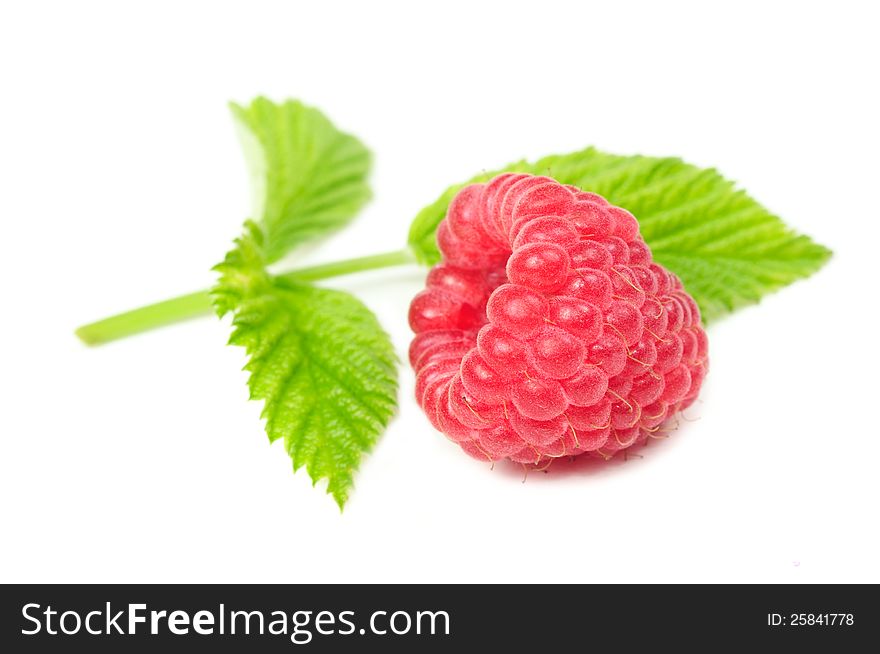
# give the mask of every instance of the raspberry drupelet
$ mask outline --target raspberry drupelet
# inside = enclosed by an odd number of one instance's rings
[[[537,465],[559,457],[590,453],[606,458],[644,441],[672,416],[695,401],[708,368],[708,344],[698,308],[677,277],[652,260],[651,251],[641,237],[637,220],[626,210],[610,205],[604,198],[542,176],[505,173],[484,184],[467,185],[453,199],[436,235],[443,260],[428,274],[427,287],[412,300],[408,321],[416,334],[408,355],[417,375],[416,398],[433,425],[478,460],[504,460]]]

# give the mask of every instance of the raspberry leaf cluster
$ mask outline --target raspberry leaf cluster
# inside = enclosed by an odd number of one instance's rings
[[[255,220],[249,220],[235,246],[214,269],[221,274],[211,294],[218,315],[232,314],[233,332],[229,343],[246,348],[250,398],[264,402],[262,414],[270,441],[282,440],[296,470],[304,467],[313,481],[327,479],[327,490],[342,509],[347,499],[363,452],[368,451],[386,427],[396,407],[397,361],[391,342],[374,315],[357,299],[348,293],[316,287],[299,280],[269,275],[266,267],[296,246],[345,225],[370,196],[367,180],[371,155],[359,140],[341,132],[317,110],[292,101],[280,105],[259,98],[248,107],[232,106],[242,128],[242,138],[254,180]]]

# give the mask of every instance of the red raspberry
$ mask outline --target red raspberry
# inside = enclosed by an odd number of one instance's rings
[[[670,417],[695,401],[708,367],[708,344],[696,302],[685,292],[679,279],[654,261],[633,215],[600,197],[545,177],[506,173],[485,184],[468,185],[457,194],[436,234],[443,261],[428,274],[427,287],[411,303],[409,321],[416,336],[410,348],[410,360],[416,372],[416,398],[434,425],[474,458],[538,464],[553,458],[591,453],[607,458],[646,439]]]

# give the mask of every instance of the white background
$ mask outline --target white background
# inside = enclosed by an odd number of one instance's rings
[[[870,3],[455,3],[419,3],[5,3],[0,11],[0,289],[0,438],[0,581],[144,582],[525,581],[880,581],[878,518],[877,333],[878,153],[877,22]],[[243,351],[225,346],[229,325],[208,318],[91,350],[73,338],[75,326],[120,310],[212,284],[210,268],[224,253],[250,207],[245,169],[225,102],[257,96],[298,97],[325,110],[339,126],[362,137],[376,153],[375,200],[353,226],[296,263],[305,264],[401,247],[411,217],[450,183],[513,159],[568,151],[592,144],[613,152],[681,156],[699,165],[716,166],[794,226],[834,249],[836,258],[821,272],[710,328],[712,370],[701,399],[675,437],[643,450],[644,459],[523,477],[520,470],[474,462],[432,430],[412,399],[413,374],[402,366],[399,415],[363,466],[344,514],[301,473],[294,476],[281,445],[268,446],[256,403],[247,402]],[[424,271],[411,267],[335,280],[375,309],[403,358],[408,344],[407,303],[423,282]]]

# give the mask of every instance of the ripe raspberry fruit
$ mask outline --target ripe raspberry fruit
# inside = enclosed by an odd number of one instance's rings
[[[428,274],[427,287],[414,298],[408,315],[415,337],[410,348],[410,361],[416,372],[416,397],[432,424],[476,459],[538,464],[558,457],[591,454],[608,458],[649,438],[672,416],[695,401],[708,368],[708,345],[698,308],[677,277],[652,260],[651,252],[640,235],[637,219],[626,210],[609,204],[604,198],[541,176],[505,173],[484,184],[468,185],[455,196],[436,234],[443,261]]]

